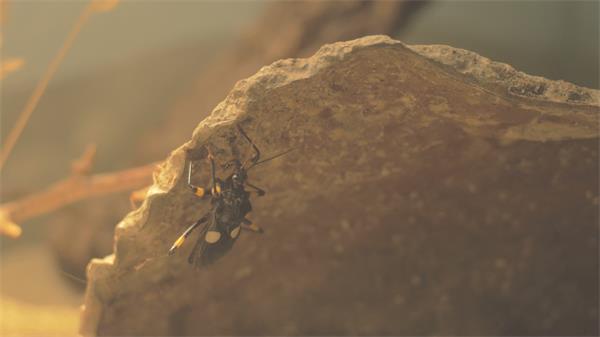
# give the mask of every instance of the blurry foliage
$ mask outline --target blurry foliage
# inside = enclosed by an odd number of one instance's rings
[[[46,90],[49,83],[75,41],[81,30],[92,14],[96,12],[106,12],[115,8],[119,0],[93,0],[84,8],[64,42],[40,79],[23,109],[20,114],[14,126],[9,133],[3,140],[2,146],[0,149],[0,170],[1,170],[12,151],[23,131],[27,125],[32,114]],[[14,70],[19,68],[19,63],[14,61],[8,65],[13,65],[10,69]],[[5,7],[2,12],[6,12]]]
[[[51,211],[63,205],[88,196],[128,189],[134,189],[148,183],[154,166],[143,168],[142,179],[131,179],[131,175],[88,177],[96,151],[95,146],[88,146],[82,157],[72,163],[72,176],[63,182],[56,184],[40,194],[27,197],[15,202],[0,205],[0,234],[14,239],[21,235],[21,229],[13,219],[23,221],[31,217]],[[0,295],[0,335],[76,336],[79,314],[78,308],[62,305],[51,306],[27,303]],[[116,7],[118,0],[92,0],[84,9],[61,47],[38,83],[10,132],[3,140],[0,155],[0,171],[27,125],[32,114],[75,39],[91,14],[110,11]],[[25,65],[25,60],[15,57],[0,60],[0,80],[4,80],[10,73],[20,70]],[[4,27],[7,17],[7,1],[0,1],[0,24]],[[0,49],[3,40],[0,35]]]
[[[22,231],[17,223],[42,214],[53,211],[67,204],[92,196],[139,188],[150,183],[151,174],[154,166],[150,165],[142,167],[138,170],[129,170],[125,172],[101,176],[88,176],[92,166],[92,162],[96,152],[96,146],[88,147],[80,159],[72,163],[72,175],[63,181],[55,184],[46,190],[10,203],[0,205],[0,234],[12,238],[20,237]],[[14,126],[4,139],[0,151],[0,170],[1,170],[28,123],[31,116],[45,92],[51,80],[81,31],[83,27],[93,13],[99,13],[111,11],[117,6],[120,0],[92,0],[83,9],[64,42],[40,79],[20,114]],[[19,70],[24,65],[24,60],[19,58],[10,58],[1,62],[0,67],[0,80],[10,73]],[[6,23],[7,1],[2,1],[2,25]]]

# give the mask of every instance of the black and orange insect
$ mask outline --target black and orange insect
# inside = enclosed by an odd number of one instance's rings
[[[185,231],[174,243],[169,251],[169,255],[173,254],[184,242],[194,229],[205,223],[187,261],[199,267],[209,265],[227,253],[232,247],[238,238],[242,229],[262,233],[262,229],[246,217],[251,210],[250,193],[255,192],[259,197],[265,194],[264,190],[248,182],[248,170],[260,164],[276,158],[290,151],[286,151],[270,158],[260,161],[260,150],[238,124],[237,129],[244,139],[249,143],[253,150],[253,155],[243,163],[237,159],[231,160],[225,164],[225,168],[233,168],[232,172],[226,179],[222,180],[216,176],[215,159],[209,147],[207,147],[211,174],[209,188],[194,186],[191,181],[192,171],[192,162],[189,163],[188,174],[188,186],[195,195],[203,198],[210,197],[212,206],[210,211],[189,227]],[[251,188],[251,192],[246,190],[246,187]]]

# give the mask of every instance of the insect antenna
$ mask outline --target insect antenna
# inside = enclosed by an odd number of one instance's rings
[[[297,148],[292,148],[285,151],[273,156],[263,160],[257,162],[252,165],[248,168],[248,170],[258,165],[272,160],[282,156],[296,149]]]
[[[261,153],[257,146],[254,143],[249,137],[239,124],[235,126],[237,127],[237,129],[242,135],[245,139],[252,147],[255,153],[254,154],[251,158],[247,159],[242,166],[245,166],[248,161],[252,163],[251,167],[252,166],[255,166],[253,165],[257,163],[260,158]]]
[[[70,273],[63,270],[60,270],[60,273],[72,280],[73,280],[81,284],[86,285],[87,285],[87,281],[76,276]]]

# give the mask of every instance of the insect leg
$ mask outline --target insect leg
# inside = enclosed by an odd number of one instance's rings
[[[214,211],[211,214],[212,218],[209,224],[202,229],[194,246],[188,257],[188,264],[194,264],[196,258],[200,258],[199,262],[202,261],[201,259],[208,245],[207,236],[207,232],[216,232],[216,215]]]
[[[242,225],[241,225],[243,229],[251,231],[257,233],[261,234],[265,231],[263,229],[248,219],[246,218],[245,217],[242,221]]]
[[[173,254],[175,250],[181,246],[185,240],[196,227],[201,224],[205,222],[208,218],[208,214],[206,215],[205,215],[189,227],[186,230],[181,236],[177,239],[169,250],[168,254],[171,255]]]
[[[221,190],[221,188],[219,182],[217,177],[216,179],[216,167],[214,157],[209,147],[207,146],[208,153],[208,157],[211,167],[211,194],[215,196],[220,194]]]
[[[252,147],[255,153],[254,154],[250,159],[251,166],[255,165],[259,160],[260,158],[260,151],[258,148],[241,127],[240,124],[236,125],[238,130],[242,135],[248,142]]]
[[[253,188],[257,192],[258,196],[262,196],[265,195],[266,192],[262,189],[246,181],[245,184],[249,187]]]
[[[188,168],[188,181],[187,179],[188,186],[196,196],[202,197],[206,196],[206,189],[192,184],[191,180],[192,172],[192,163],[190,160]]]

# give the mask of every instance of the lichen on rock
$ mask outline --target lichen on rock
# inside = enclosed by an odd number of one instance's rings
[[[259,70],[254,76],[238,82],[229,94],[195,130],[191,140],[172,152],[155,176],[155,183],[142,207],[128,215],[116,228],[114,256],[90,262],[81,331],[87,335],[294,335],[557,334],[597,334],[597,321],[598,125],[598,91],[542,79],[533,81],[535,88],[519,91],[530,77],[465,51],[459,58],[447,46],[408,46],[384,36],[374,36],[324,46],[311,58],[281,60]],[[211,207],[193,196],[186,187],[186,162],[194,162],[194,182],[207,183],[206,145],[211,147],[218,162],[249,156],[248,146],[235,130],[236,123],[242,126],[266,156],[293,148],[294,152],[251,170],[249,180],[267,190],[267,196],[253,199],[252,218],[266,229],[264,236],[244,232],[230,253],[210,268],[195,270],[185,261],[192,245],[189,241],[176,256],[167,256],[167,250],[180,233]]]

